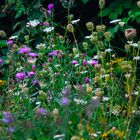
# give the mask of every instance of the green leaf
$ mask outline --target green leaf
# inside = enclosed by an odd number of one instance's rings
[[[111,13],[110,15],[109,13],[109,18],[112,20],[114,20],[118,18],[118,14],[116,13]]]
[[[7,44],[5,40],[0,40],[0,48],[7,46]]]
[[[82,0],[82,1],[85,5],[89,0]]]
[[[99,12],[98,16],[101,17],[107,16],[112,10],[111,8],[107,8],[103,9],[103,10]]]
[[[114,9],[115,13],[119,14],[120,15],[121,15],[123,11],[122,7],[118,7]]]

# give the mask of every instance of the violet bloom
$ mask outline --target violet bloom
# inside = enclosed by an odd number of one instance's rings
[[[67,97],[63,97],[61,101],[62,105],[68,105],[69,103],[69,99]]]
[[[62,91],[62,93],[64,96],[68,96],[71,92],[71,88],[69,87],[65,87]]]
[[[26,74],[24,72],[20,72],[16,74],[16,79],[19,80],[24,80],[26,78]]]
[[[85,82],[87,85],[90,81],[88,77],[85,78]]]
[[[49,26],[49,22],[45,22],[41,23],[41,25],[45,26]]]
[[[37,57],[39,55],[37,53],[31,52],[27,54],[29,55],[27,56],[33,57]]]
[[[31,77],[35,75],[36,73],[34,71],[30,71],[29,73],[28,71],[28,77]]]
[[[57,56],[58,55],[58,51],[55,50],[51,52],[48,54],[51,56]]]
[[[84,65],[82,66],[86,66],[88,64],[86,60],[83,60],[82,64]]]
[[[7,131],[11,133],[15,132],[15,128],[14,128],[10,126],[7,128]]]
[[[74,65],[75,65],[79,63],[75,60],[73,60],[70,62]]]
[[[39,80],[33,80],[32,84],[35,86],[39,84],[38,81]]]
[[[44,116],[48,114],[46,109],[42,108],[38,108],[35,113],[37,116]]]
[[[26,46],[24,47],[19,48],[18,53],[21,54],[26,54],[30,52],[31,50],[32,49]]]
[[[3,111],[2,113],[3,115],[3,122],[6,123],[12,123],[14,120],[10,112]]]
[[[4,60],[0,59],[0,65],[2,65],[3,61]]]
[[[48,6],[49,11],[50,10],[54,9],[54,4],[50,3]]]
[[[8,40],[7,41],[7,45],[12,46],[14,42],[14,41],[10,39]]]
[[[86,62],[92,66],[96,65],[97,63],[98,65],[98,61],[96,60],[90,60]]]
[[[36,68],[35,64],[34,66],[33,64],[32,69],[35,70]]]

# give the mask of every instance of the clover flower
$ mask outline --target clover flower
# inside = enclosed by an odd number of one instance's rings
[[[27,21],[26,27],[35,27],[39,25],[40,24],[39,20],[33,20],[28,22]]]
[[[48,3],[48,9],[50,10],[54,9],[54,4],[50,3],[49,5]]]
[[[48,33],[54,30],[54,27],[47,27],[42,31]]]
[[[28,77],[31,77],[35,75],[36,73],[34,71],[30,71],[29,73],[28,71]]]
[[[48,56],[57,56],[58,55],[58,51],[54,50],[48,54],[50,55]]]
[[[62,105],[68,105],[70,102],[68,98],[67,97],[63,97],[61,101]]]
[[[28,56],[33,57],[37,57],[39,55],[37,53],[31,52],[27,54]]]
[[[23,80],[27,77],[26,76],[25,72],[20,72],[16,74],[16,79],[19,80]]]
[[[18,53],[21,54],[26,54],[30,52],[31,50],[32,49],[26,46],[24,47],[19,48]]]
[[[90,60],[86,62],[92,66],[96,65],[97,63],[98,65],[98,61],[96,60]]]
[[[37,110],[36,108],[35,114],[38,116],[44,116],[48,114],[46,109],[42,108],[38,108]]]
[[[7,45],[12,46],[14,42],[14,41],[10,39],[6,41]]]

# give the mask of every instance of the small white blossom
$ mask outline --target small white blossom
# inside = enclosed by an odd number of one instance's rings
[[[132,59],[134,60],[140,60],[140,56],[137,56]]]
[[[113,50],[109,48],[110,49],[106,49],[105,52],[111,52]]]
[[[74,98],[74,102],[77,104],[79,104],[83,105],[87,104],[87,101],[81,100],[83,99],[78,99]]]
[[[91,39],[92,37],[92,35],[88,35],[90,36],[85,36],[85,39]]]
[[[81,19],[76,19],[78,20],[72,20],[71,23],[74,24],[78,23],[80,20]]]
[[[15,39],[19,36],[14,35],[16,36],[12,36],[8,39]]]
[[[126,22],[119,22],[118,25],[119,23],[120,27],[123,27],[125,23]]]
[[[48,27],[43,30],[43,31],[48,33],[54,30],[54,27]]]
[[[139,93],[138,91],[135,91],[131,94],[136,95],[140,94]]]
[[[110,21],[110,24],[115,23],[117,23],[121,21],[121,19],[118,19]]]
[[[104,102],[105,101],[109,101],[111,99],[108,97],[102,97],[102,101]]]
[[[28,22],[27,21],[26,27],[35,27],[39,25],[40,24],[39,20],[33,20]]]
[[[66,135],[64,134],[57,134],[59,135],[55,135],[53,138],[53,139],[60,138],[64,137]]]

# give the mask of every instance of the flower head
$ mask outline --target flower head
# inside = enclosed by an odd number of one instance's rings
[[[14,121],[14,120],[10,112],[3,111],[2,113],[3,115],[3,122],[6,123],[10,123]]]
[[[28,22],[27,21],[26,27],[35,27],[39,25],[40,24],[39,20],[33,20]]]
[[[2,65],[3,61],[0,57],[0,65]]]
[[[25,72],[20,72],[16,74],[16,79],[19,80],[23,80],[27,77],[26,76]]]
[[[50,3],[48,6],[49,11],[50,10],[54,9],[54,4]]]
[[[54,50],[48,54],[51,56],[57,56],[58,55],[58,51]]]
[[[47,115],[48,114],[46,109],[42,108],[37,108],[39,109],[36,109],[35,113],[37,114],[35,115],[42,116]]]
[[[27,56],[33,57],[37,57],[39,55],[37,53],[31,52],[27,54],[29,55]]]
[[[31,50],[32,49],[26,46],[24,47],[19,48],[18,53],[21,54],[25,54],[30,52]]]

